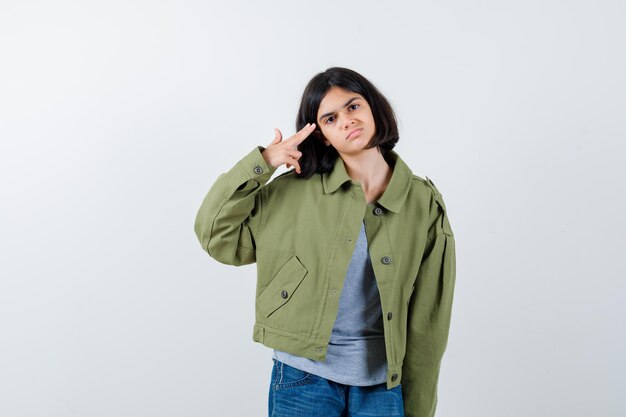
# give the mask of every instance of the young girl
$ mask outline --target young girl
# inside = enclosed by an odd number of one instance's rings
[[[447,344],[455,279],[455,241],[442,196],[430,179],[417,177],[393,149],[399,138],[394,112],[385,97],[364,76],[345,68],[334,67],[314,76],[304,90],[296,123],[297,134],[285,139],[277,128],[274,139],[267,147],[257,146],[214,182],[196,216],[195,232],[205,251],[217,261],[230,265],[257,264],[256,317],[252,339],[274,350],[268,406],[269,416],[382,416],[433,417],[437,402],[437,386],[441,360]],[[292,169],[269,181],[276,168],[283,164]]]

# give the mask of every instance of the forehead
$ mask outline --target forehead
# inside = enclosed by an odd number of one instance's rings
[[[363,96],[357,93],[341,88],[342,87],[333,86],[327,92],[320,103],[318,111],[318,115],[339,110],[340,108],[344,106],[347,101],[354,97],[357,97],[364,100]]]

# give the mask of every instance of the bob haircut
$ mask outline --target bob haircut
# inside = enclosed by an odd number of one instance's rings
[[[300,130],[308,123],[316,123],[316,129],[311,133],[312,137],[306,139],[297,146],[302,155],[298,160],[302,172],[296,176],[302,178],[309,178],[315,173],[322,173],[331,171],[339,155],[333,145],[326,146],[323,141],[323,135],[317,122],[317,114],[321,102],[330,88],[336,86],[351,92],[359,94],[367,101],[371,109],[375,125],[376,132],[366,147],[366,149],[377,147],[389,164],[387,155],[399,140],[399,136],[396,117],[390,104],[380,91],[367,79],[355,71],[340,67],[331,67],[313,77],[306,86],[302,96],[299,110],[296,119],[296,131]]]

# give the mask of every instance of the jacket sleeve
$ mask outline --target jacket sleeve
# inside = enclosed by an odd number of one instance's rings
[[[437,389],[441,360],[447,345],[456,275],[455,239],[449,223],[443,198],[433,184],[430,211],[430,226],[424,252],[409,305],[407,327],[407,342],[402,374],[402,386],[406,417],[434,417],[437,404]]]
[[[194,230],[203,249],[212,257],[221,263],[237,266],[256,262],[256,249],[255,238],[259,232],[262,218],[262,189],[276,169],[265,161],[261,153],[266,148],[258,146],[240,160],[229,170],[218,177],[207,193],[196,215]]]

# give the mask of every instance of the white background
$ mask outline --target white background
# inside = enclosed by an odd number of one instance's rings
[[[275,126],[291,136],[301,93],[309,78],[331,66],[348,66],[370,79],[389,99],[398,115],[401,138],[396,149],[417,175],[431,177],[444,196],[457,242],[457,282],[450,339],[440,374],[438,417],[622,417],[626,411],[625,211],[626,5],[622,0],[430,1],[412,2],[342,1],[105,1],[2,1],[0,8],[0,235],[0,416],[78,416],[266,416],[272,350],[252,341],[256,266],[232,267],[220,264],[203,252],[192,229],[196,211],[213,181],[255,146],[270,144]]]

